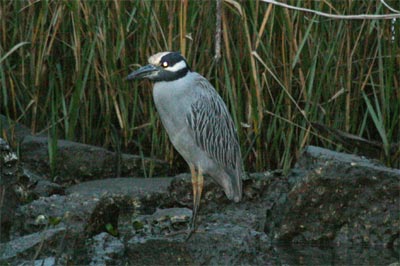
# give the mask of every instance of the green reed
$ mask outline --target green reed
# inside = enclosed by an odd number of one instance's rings
[[[392,144],[400,140],[400,80],[399,20],[371,20],[355,21],[335,20],[273,6],[257,1],[227,1],[223,3],[221,57],[218,62],[214,60],[215,32],[215,1],[109,1],[0,1],[0,80],[1,100],[0,113],[27,125],[36,133],[47,129],[52,140],[48,151],[53,157],[56,152],[56,138],[72,140],[146,156],[163,158],[175,164],[178,172],[186,165],[172,147],[155,111],[151,96],[151,86],[148,81],[129,83],[123,79],[130,71],[145,63],[149,55],[163,50],[177,50],[186,56],[193,69],[207,77],[222,95],[231,111],[239,133],[246,170],[257,171],[273,168],[290,169],[303,147],[310,144],[319,145],[348,152],[356,152],[357,148],[346,147],[330,136],[322,136],[310,123],[315,122],[371,140],[382,142],[383,150],[377,156],[388,165],[400,167],[399,152],[391,151]],[[301,6],[331,13],[352,14],[386,12],[385,8],[373,1],[322,1],[301,1]],[[396,7],[396,1],[386,1]],[[295,6],[298,1],[287,1]]]

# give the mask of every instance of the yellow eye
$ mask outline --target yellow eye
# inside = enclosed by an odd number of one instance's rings
[[[164,68],[168,67],[169,63],[168,65],[168,62],[164,61],[162,64],[163,69]]]

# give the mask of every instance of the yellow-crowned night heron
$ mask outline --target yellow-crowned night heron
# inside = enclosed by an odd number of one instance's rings
[[[147,79],[154,82],[153,93],[154,102],[164,126],[173,145],[189,165],[192,177],[193,195],[193,211],[190,235],[195,229],[195,224],[203,187],[203,175],[207,174],[224,189],[226,195],[231,201],[240,202],[242,195],[242,183],[241,178],[243,171],[241,154],[236,129],[225,103],[208,80],[196,72],[192,72],[184,57],[179,52],[162,52],[151,56],[148,60],[149,64],[131,73],[127,78],[128,80],[137,79]]]

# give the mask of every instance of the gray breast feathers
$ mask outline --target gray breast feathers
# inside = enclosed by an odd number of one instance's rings
[[[198,146],[207,153],[207,155],[224,168],[233,171],[237,170],[241,171],[241,160],[240,149],[236,131],[234,124],[225,104],[222,99],[208,81],[203,78],[196,80],[196,86],[199,86],[198,91],[200,93],[196,96],[196,100],[192,103],[190,112],[186,116],[188,125],[192,129],[197,146]]]

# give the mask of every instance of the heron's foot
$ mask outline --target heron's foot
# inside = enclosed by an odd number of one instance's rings
[[[168,237],[173,237],[178,235],[189,234],[190,230],[191,229],[184,229],[182,230],[174,231],[167,234],[165,235]]]
[[[195,229],[189,228],[191,229],[186,229],[172,232],[166,235],[168,237],[173,237],[178,235],[182,235],[186,234],[185,241],[185,242],[189,240],[194,234],[195,233],[205,232],[202,230]]]
[[[188,233],[185,239],[185,242],[189,241],[189,240],[196,231],[196,228],[190,228],[188,231]]]
[[[191,228],[187,230],[187,235],[185,241],[188,241],[196,232],[196,234],[200,233],[204,233],[207,231],[204,229],[200,229],[196,227],[191,227]]]

